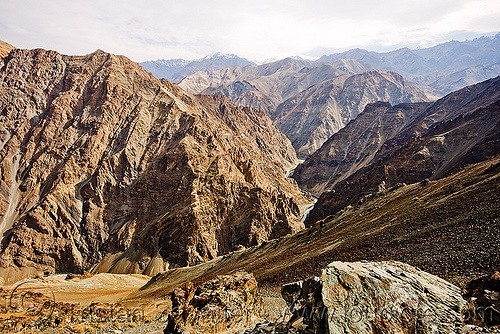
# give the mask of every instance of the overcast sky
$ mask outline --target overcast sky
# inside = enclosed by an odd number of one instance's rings
[[[480,35],[500,31],[500,0],[494,0],[395,0],[299,0],[252,0],[163,0],[121,1],[43,0],[0,0],[0,39],[17,47],[53,49],[66,54],[86,54],[99,49],[118,54],[123,54],[136,61],[177,58],[194,59],[216,52],[233,53],[252,60],[262,60],[296,55],[317,56],[356,47],[377,51],[386,51],[405,46],[412,48],[430,46],[453,39],[462,40],[473,38]]]

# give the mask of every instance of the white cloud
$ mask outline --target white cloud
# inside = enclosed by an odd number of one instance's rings
[[[27,48],[41,47],[53,49],[69,54],[82,54],[91,52],[98,48],[115,53],[124,54],[137,61],[160,58],[195,58],[219,51],[235,53],[251,59],[280,58],[309,51],[316,48],[346,49],[352,47],[392,48],[390,46],[413,45],[427,46],[440,42],[455,31],[482,33],[500,30],[500,2],[496,0],[434,0],[408,1],[380,0],[376,2],[365,0],[337,1],[325,0],[289,0],[241,1],[219,0],[208,1],[194,0],[173,1],[147,0],[139,2],[129,0],[113,1],[52,0],[33,1],[27,0],[1,0],[3,5],[0,14],[1,39],[14,45]]]

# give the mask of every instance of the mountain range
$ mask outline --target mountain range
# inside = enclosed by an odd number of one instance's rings
[[[367,103],[383,100],[387,100],[393,103],[429,101],[434,98],[396,73],[375,70],[372,66],[353,60],[339,60],[328,64],[314,63],[302,60],[288,58],[283,60],[262,65],[254,65],[241,68],[233,68],[210,72],[198,72],[184,79],[180,84],[182,88],[194,94],[223,95],[227,96],[237,104],[265,111],[291,141],[300,159],[304,159],[319,148],[331,136],[361,112]]]
[[[467,42],[452,42],[426,50],[403,50],[384,54],[370,53],[364,60],[328,58],[318,62],[289,58],[260,65],[255,64],[191,73],[178,84],[156,77],[129,59],[99,50],[85,56],[69,56],[43,49],[23,50],[0,42],[0,261],[0,285],[9,286],[22,279],[64,272],[69,282],[100,273],[144,274],[152,277],[147,284],[123,301],[141,303],[157,309],[171,291],[191,282],[188,294],[177,289],[178,302],[190,294],[195,305],[211,298],[204,295],[194,298],[195,285],[219,275],[244,270],[252,273],[264,292],[274,292],[279,285],[318,274],[331,261],[403,261],[458,284],[497,269],[499,261],[500,205],[500,75],[437,97],[417,80],[433,77],[443,87],[493,74],[497,63],[480,45],[495,49],[499,35]],[[400,73],[378,67],[392,62],[400,67]],[[170,62],[177,70],[188,63]],[[1,288],[3,299],[8,300],[9,291]],[[380,60],[378,66],[367,61],[372,58]],[[448,72],[439,78],[436,68]],[[257,292],[256,284],[251,283],[252,294]],[[352,53],[367,56],[362,49]],[[458,58],[457,64],[443,65]],[[206,322],[213,321],[207,310]],[[422,291],[431,300],[433,293]],[[225,290],[229,299],[236,295]],[[385,285],[375,276],[376,284]]]
[[[359,201],[365,196],[370,195],[402,183],[413,183],[428,179],[432,180],[444,177],[468,164],[488,159],[500,151],[500,76],[481,83],[456,91],[433,103],[403,104],[394,106],[381,102],[369,105],[357,118],[329,139],[321,148],[295,169],[293,176],[301,188],[321,196],[309,216],[311,222],[321,219]]]
[[[170,267],[191,265],[208,260],[240,246],[249,246],[304,229],[300,216],[312,200],[300,191],[293,180],[285,178],[285,173],[298,162],[290,142],[263,112],[236,106],[226,98],[189,95],[173,83],[157,79],[129,59],[99,51],[86,56],[65,56],[53,51],[16,49],[0,60],[0,167],[2,178],[0,182],[0,275],[7,283],[22,277],[65,271],[74,272],[90,270],[120,273],[142,273],[153,275]]]
[[[417,83],[426,85],[433,88],[442,95],[469,85],[483,81],[500,74],[497,67],[500,60],[500,33],[493,36],[486,36],[461,42],[457,41],[451,41],[427,48],[415,49],[402,48],[394,51],[381,53],[368,51],[363,49],[355,49],[340,53],[322,56],[317,62],[332,62],[342,59],[355,59],[372,65],[379,69],[397,72]],[[474,72],[474,79],[468,72]],[[444,85],[445,81],[449,84]]]
[[[246,64],[240,67],[231,67],[221,60],[221,70],[204,69],[201,62],[197,62],[199,71],[180,80],[180,86],[192,94],[225,95],[238,105],[246,106],[265,111],[291,141],[300,159],[304,159],[317,150],[328,138],[346,125],[360,113],[368,103],[383,101],[393,104],[432,101],[452,91],[490,78],[500,74],[500,34],[489,37],[484,37],[462,42],[452,41],[429,48],[412,50],[406,48],[384,53],[372,52],[361,49],[354,49],[346,52],[326,55],[315,61],[311,61],[298,58],[289,58],[260,65]]]
[[[370,70],[382,70],[396,72],[415,83],[432,87],[433,93],[442,96],[466,86],[486,80],[500,74],[498,67],[500,60],[500,32],[494,35],[480,37],[472,40],[460,41],[454,40],[431,47],[416,49],[403,48],[388,52],[376,52],[363,49],[354,49],[344,52],[325,55],[314,61],[310,61],[299,58],[294,58],[311,64],[309,66],[315,63],[330,63],[338,61],[360,61],[365,66],[370,66]],[[256,63],[233,55],[226,55],[216,54],[200,59],[191,61],[180,59],[149,61],[140,64],[159,78],[165,78],[171,81],[180,82],[186,77],[198,71],[208,72],[216,70],[238,66],[242,67],[255,64]],[[346,70],[349,74],[361,73],[369,69],[353,71]],[[184,67],[196,69],[181,72]],[[169,74],[176,70],[175,75]]]
[[[189,61],[184,59],[160,59],[153,61],[142,62],[139,64],[158,78],[163,78],[175,83],[179,82],[186,77],[199,71],[210,71],[233,67],[243,67],[249,65],[255,64],[255,63],[244,58],[241,58],[233,54],[228,54],[216,53],[202,58]]]

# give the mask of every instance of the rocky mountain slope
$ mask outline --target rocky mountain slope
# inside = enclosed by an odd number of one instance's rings
[[[232,54],[227,54],[217,53],[215,54],[206,56],[200,59],[196,59],[191,61],[182,59],[160,59],[153,61],[140,62],[140,65],[159,79],[163,78],[175,83],[182,81],[186,77],[200,71],[212,71],[235,67],[242,67],[255,64],[255,63]]]
[[[212,72],[199,72],[183,80],[179,85],[192,93],[200,93],[214,95],[225,95],[237,104],[264,110],[292,142],[300,158],[304,159],[320,147],[331,136],[361,112],[367,103],[375,102],[380,100],[398,103],[407,102],[428,101],[434,98],[406,80],[394,72],[374,71],[372,66],[353,60],[339,60],[330,64],[322,64],[289,58],[284,60],[263,65]]]
[[[273,287],[322,274],[320,270],[332,261],[379,261],[392,260],[404,262],[441,277],[461,286],[469,280],[489,273],[498,266],[500,259],[498,238],[493,237],[500,234],[500,193],[498,187],[500,180],[500,155],[492,159],[468,166],[444,178],[426,183],[418,183],[398,186],[365,198],[363,202],[357,203],[313,225],[304,231],[227,255],[193,267],[173,269],[155,277],[145,286],[129,297],[130,299],[158,297],[187,282],[202,282],[219,275],[241,270],[253,273],[260,285]]]
[[[304,159],[320,148],[323,143],[361,113],[367,104],[378,101],[386,101],[392,104],[397,104],[407,102],[414,102],[429,101],[430,97],[419,88],[410,83],[397,73],[381,71],[371,71],[355,75],[346,75],[325,81],[309,88],[280,104],[270,116],[275,122],[283,133],[291,140],[299,158]]]
[[[500,75],[500,69],[496,65],[500,60],[500,33],[493,36],[486,36],[461,42],[457,41],[451,41],[431,47],[411,50],[407,48],[382,53],[369,51],[361,49],[355,49],[340,53],[322,56],[317,62],[324,63],[334,62],[340,59],[355,59],[372,65],[378,69],[397,72],[414,81],[432,87],[442,95],[448,94],[453,91],[488,79]],[[475,80],[471,72],[476,74]],[[485,69],[481,69],[484,65]]]
[[[427,179],[438,179],[470,163],[484,160],[500,151],[500,76],[479,84],[454,92],[432,104],[413,104],[393,106],[382,103],[370,105],[357,119],[333,136],[314,154],[296,169],[293,176],[302,188],[321,195],[309,217],[311,222],[323,218],[340,210],[347,205],[354,203],[367,194],[374,193],[400,183],[412,183]]]
[[[377,102],[368,105],[360,115],[343,129],[330,138],[321,148],[295,169],[293,177],[299,182],[304,189],[318,196],[325,191],[333,189],[336,184],[344,180],[357,171],[372,163],[379,150],[390,140],[402,132],[425,111],[430,103],[406,104],[400,104],[394,107],[386,102]]]
[[[173,84],[155,78],[129,59],[99,51],[86,56],[65,56],[53,51],[19,49],[0,59],[0,214],[0,278],[13,282],[21,276],[67,271],[76,272],[92,268],[98,272],[155,274],[171,266],[194,265],[230,251],[238,245],[250,246],[303,229],[301,214],[310,201],[284,173],[298,161],[289,141],[262,112],[235,106],[227,98],[189,95]]]

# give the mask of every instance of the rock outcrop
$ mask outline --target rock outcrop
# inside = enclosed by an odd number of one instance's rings
[[[500,270],[496,270],[491,274],[474,280],[468,283],[465,289],[464,298],[468,299],[468,308],[466,316],[466,321],[471,324],[486,326],[500,326]]]
[[[328,316],[326,307],[323,302],[323,297],[322,293],[323,287],[323,283],[320,277],[315,277],[303,281],[287,284],[282,287],[281,294],[288,306],[291,316],[287,323],[287,327],[291,329],[296,329],[302,332],[328,333]]]
[[[416,183],[428,178],[432,180],[444,177],[468,164],[485,160],[500,152],[500,76],[479,84],[455,92],[431,104],[418,104],[391,106],[387,104],[371,104],[360,117],[329,139],[322,148],[295,169],[293,176],[302,188],[321,195],[308,217],[309,224],[323,218],[359,201],[363,197],[392,187],[399,183]]]
[[[465,307],[465,302],[461,296],[459,288],[442,279],[402,263],[394,262],[380,262],[376,263],[362,262],[349,263],[333,262],[323,270],[322,281],[323,279],[322,301],[328,311],[329,334],[350,332],[361,333],[451,333],[461,327],[462,321],[462,312]]]
[[[0,60],[0,202],[1,276],[14,281],[17,277],[57,271],[79,272],[99,264],[93,271],[100,272],[155,274],[171,266],[193,265],[228,252],[239,245],[249,246],[302,229],[301,212],[310,201],[285,174],[297,160],[289,141],[262,112],[235,106],[226,98],[189,95],[173,84],[155,78],[129,59],[99,51],[86,56],[65,56],[53,51],[16,49]]]
[[[235,332],[249,326],[262,319],[264,315],[262,300],[258,293],[257,283],[252,275],[240,272],[232,275],[221,276],[195,287],[191,282],[186,285],[173,291],[171,295],[172,305],[172,312],[169,318],[164,334],[192,333],[212,333]]]

